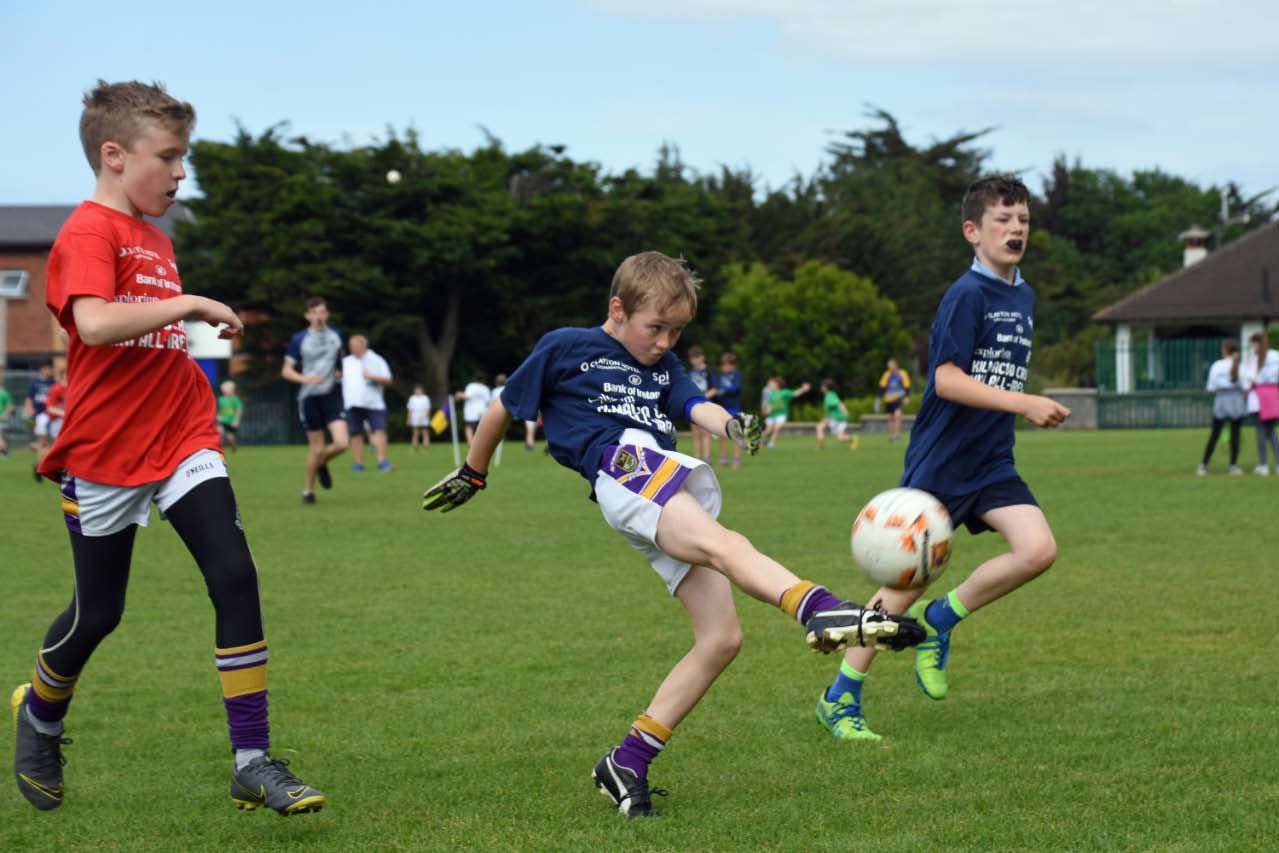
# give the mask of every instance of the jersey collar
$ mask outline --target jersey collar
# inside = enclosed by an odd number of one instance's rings
[[[987,277],[1006,283],[1007,281],[989,269],[975,257],[972,265],[971,270]],[[1020,272],[1020,266],[1014,268],[1014,280],[1011,285],[1018,287],[1025,283]]]

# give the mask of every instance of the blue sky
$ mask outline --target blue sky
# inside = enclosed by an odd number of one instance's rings
[[[98,78],[161,80],[200,111],[196,138],[230,140],[238,121],[254,133],[285,120],[293,133],[340,145],[366,143],[394,128],[417,127],[427,146],[469,149],[482,142],[481,124],[513,150],[539,143],[566,143],[571,157],[599,162],[609,171],[650,167],[663,140],[679,145],[685,162],[700,171],[750,165],[765,187],[813,171],[838,131],[864,126],[867,103],[892,111],[914,143],[989,126],[994,168],[1025,170],[1035,188],[1058,153],[1123,172],[1156,166],[1206,185],[1234,180],[1253,193],[1279,183],[1279,4],[1269,0],[1024,0],[1018,2],[928,0],[568,0],[450,3],[231,2],[194,4],[6,3],[0,11],[6,131],[0,135],[0,204],[73,203],[91,192],[93,183],[76,136],[81,94]]]

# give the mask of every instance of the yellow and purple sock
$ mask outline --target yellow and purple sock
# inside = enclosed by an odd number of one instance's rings
[[[613,753],[614,760],[619,764],[635,772],[641,781],[645,781],[649,764],[653,761],[666,745],[672,735],[673,731],[646,714],[641,714],[634,722],[630,730]]]
[[[857,670],[844,660],[841,665],[835,679],[826,692],[825,697],[827,701],[833,702],[838,700],[844,694],[851,694],[855,704],[860,706],[863,686],[866,673]]]
[[[263,640],[254,643],[223,649],[215,649],[216,664],[221,682],[231,743],[234,750],[267,750],[269,746],[269,734],[267,676],[267,642]]]
[[[840,600],[824,587],[809,581],[801,581],[784,591],[779,604],[780,608],[798,621],[801,625],[805,625],[814,613],[835,608],[840,604]]]
[[[925,620],[939,633],[947,633],[964,618],[968,616],[970,612],[959,600],[956,590],[952,590],[948,595],[930,602],[925,611]]]
[[[63,676],[53,671],[48,665],[42,653],[38,652],[32,680],[32,689],[27,692],[26,702],[29,712],[40,721],[53,724],[59,723],[66,716],[79,675]]]

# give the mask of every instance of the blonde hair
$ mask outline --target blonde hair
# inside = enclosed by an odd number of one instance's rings
[[[221,393],[225,396],[230,396],[235,392],[236,388],[235,382],[231,380],[226,380],[221,383],[220,388]]]
[[[672,258],[660,252],[649,251],[627,257],[619,266],[614,275],[610,292],[610,301],[614,296],[620,299],[624,312],[628,315],[650,305],[660,311],[682,301],[688,303],[695,315],[697,307],[697,293],[701,280],[691,271],[683,258]]]
[[[80,136],[85,155],[95,174],[101,170],[101,146],[107,142],[116,142],[128,150],[149,125],[157,125],[180,136],[189,137],[196,120],[195,108],[188,102],[181,101],[168,94],[162,83],[145,84],[138,81],[111,83],[99,79],[95,88],[86,93],[83,99],[84,108],[80,121]]]

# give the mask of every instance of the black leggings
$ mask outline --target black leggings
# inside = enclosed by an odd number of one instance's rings
[[[1240,438],[1242,419],[1229,419],[1231,420],[1213,418],[1211,430],[1202,461],[1203,465],[1207,466],[1213,454],[1223,427],[1225,423],[1230,423],[1230,435],[1229,439],[1230,453],[1230,465],[1236,465],[1240,448]]]
[[[200,567],[215,611],[215,647],[227,648],[259,642],[263,637],[256,570],[240,521],[229,479],[222,476],[197,485],[164,513]],[[75,589],[70,606],[55,619],[47,633],[42,654],[50,670],[67,678],[78,675],[100,642],[117,627],[123,614],[136,526],[132,525],[110,536],[92,537],[70,531],[75,573]]]

